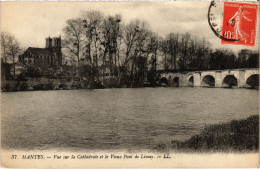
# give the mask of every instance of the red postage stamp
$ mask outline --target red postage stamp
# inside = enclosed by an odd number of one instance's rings
[[[233,44],[238,45],[255,46],[256,32],[257,17],[258,5],[256,4],[244,3],[228,2],[224,2],[223,20],[222,29],[222,36],[231,40],[221,40],[222,45],[223,44]]]

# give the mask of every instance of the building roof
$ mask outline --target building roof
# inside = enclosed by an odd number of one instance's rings
[[[43,48],[36,48],[30,47],[25,51],[32,54],[41,55],[52,55],[52,53],[49,49]]]

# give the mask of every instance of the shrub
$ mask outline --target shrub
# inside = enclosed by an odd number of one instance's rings
[[[190,151],[188,150],[197,151],[225,151],[229,150],[238,151],[251,151],[259,149],[259,117],[257,114],[246,119],[240,120],[234,120],[228,123],[213,125],[208,126],[204,128],[204,129],[200,134],[193,136],[189,139],[185,141],[171,141],[171,147],[178,150],[183,151]]]

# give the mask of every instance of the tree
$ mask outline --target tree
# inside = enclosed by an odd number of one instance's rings
[[[235,63],[236,59],[236,58],[233,52],[231,51],[226,50],[222,49],[217,49],[216,51],[211,54],[210,63],[210,69],[218,70],[225,69],[231,69],[236,67]]]
[[[147,49],[147,59],[146,59],[148,62],[146,66],[146,71],[147,69],[148,71],[144,72],[144,74],[147,74],[147,80],[151,83],[149,84],[155,85],[156,81],[156,73],[159,62],[158,55],[159,52],[162,47],[162,41],[157,34],[150,32],[150,35],[148,36]],[[149,71],[148,68],[148,67],[150,68]]]
[[[85,38],[84,33],[83,22],[81,18],[77,18],[75,19],[71,19],[67,20],[65,28],[63,29],[64,35],[63,45],[67,50],[68,53],[75,57],[76,57],[77,62],[79,63],[83,56],[85,47]]]
[[[7,75],[8,74],[10,73],[8,69],[7,71],[7,67],[9,66],[6,65],[7,63],[8,54],[7,56],[8,40],[8,36],[10,36],[9,34],[5,32],[1,32],[1,60],[2,74],[4,79],[8,78]]]
[[[154,64],[155,72],[157,68],[157,64],[158,60],[157,57],[160,46],[160,41],[158,35],[155,34],[151,32],[149,37],[147,41],[148,41],[147,51],[147,55],[148,57],[150,53],[152,56],[153,59],[154,57],[155,64],[154,62],[155,66]]]
[[[1,58],[3,58],[4,63],[7,63],[7,60],[8,56],[7,54],[8,50],[7,52],[8,48],[9,38],[11,35],[9,33],[5,32],[1,32]]]
[[[100,50],[102,31],[101,33],[103,19],[103,15],[101,12],[97,11],[88,11],[83,13],[83,17],[84,29],[86,40],[86,45],[85,58],[87,62],[90,66],[90,76],[89,74],[90,80],[90,87],[96,76],[96,80],[99,81],[99,60]]]
[[[149,26],[147,22],[136,19],[137,20],[132,20],[129,24],[125,26],[123,40],[124,38],[125,51],[125,55],[124,66],[127,65],[130,70],[130,83],[133,84],[133,82],[136,82],[137,68],[137,61],[138,61],[137,57],[145,57],[147,58],[148,51],[147,49],[148,45],[147,41],[151,35],[151,31],[149,30]]]
[[[126,50],[125,48],[125,57],[123,65],[127,65],[129,61],[131,58],[130,59],[130,54],[133,50],[133,48],[137,39],[137,36],[139,32],[140,22],[140,20],[136,20],[132,21],[128,24],[125,26],[124,30],[124,34],[123,39],[125,46]]]
[[[19,42],[16,40],[14,36],[10,36],[9,38],[8,49],[8,55],[9,55],[11,60],[13,64],[13,69],[14,77],[15,79],[15,68],[16,58],[20,52],[21,50]]]
[[[189,69],[189,65],[192,59],[192,56],[191,56],[189,51],[191,35],[187,33],[181,36],[180,49],[180,53],[179,66],[181,70],[185,70]]]
[[[168,49],[169,50],[167,50],[170,56],[169,63],[170,64],[170,68],[175,70],[177,69],[177,56],[179,52],[180,47],[179,34],[180,33],[171,33],[166,37],[166,41]]]
[[[11,62],[13,66],[13,71],[14,77],[15,79],[15,62],[16,64],[18,54],[21,52],[21,48],[19,43],[16,38],[12,35],[8,33],[4,32],[1,32],[1,56],[3,59],[5,63],[10,62]]]
[[[191,56],[191,58],[190,56],[191,61],[189,65],[189,70],[204,70],[208,69],[209,59],[209,51],[210,53],[209,46],[209,42],[208,42],[204,39],[206,38],[200,39],[194,35],[190,40],[190,43],[189,52]]]
[[[259,53],[257,52],[252,52],[249,56],[248,60],[247,61],[247,66],[250,68],[259,68]]]
[[[202,62],[201,67],[198,68],[198,70],[205,70],[209,69],[209,62],[211,50],[210,45],[211,45],[209,41],[208,41],[204,38],[203,38],[201,43],[200,44],[201,48],[200,46],[200,52],[198,53],[198,57],[201,58]]]
[[[165,71],[167,71],[170,67],[170,65],[168,61],[169,61],[168,54],[169,53],[168,50],[169,52],[168,46],[168,42],[166,38],[164,38],[160,40],[159,45],[159,49],[162,53],[164,58],[163,57],[162,63]]]
[[[103,32],[102,40],[101,45],[102,43],[103,56],[102,61],[103,59],[103,74],[106,67],[107,65],[109,68],[109,76],[117,76],[119,75],[120,57],[120,47],[122,43],[122,31],[120,23],[121,23],[121,16],[117,14],[118,15],[113,16],[109,16],[105,18],[102,26],[102,34]],[[105,64],[107,61],[108,65]],[[104,75],[103,78],[104,80]]]
[[[238,54],[238,59],[237,60],[239,68],[246,68],[247,66],[247,61],[249,57],[249,56],[251,53],[251,51],[246,49],[242,49]]]

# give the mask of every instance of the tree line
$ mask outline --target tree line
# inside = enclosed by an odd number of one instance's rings
[[[171,33],[163,37],[153,32],[147,22],[136,18],[128,23],[124,22],[122,16],[118,14],[107,16],[98,11],[86,11],[81,13],[78,18],[68,19],[64,28],[62,41],[64,61],[63,67],[63,71],[56,72],[57,75],[78,77],[89,82],[91,86],[95,83],[110,86],[143,86],[145,81],[155,84],[157,80],[156,73],[158,70],[171,71],[187,71],[204,70],[221,69],[252,68],[259,67],[258,61],[259,57],[259,53],[244,49],[239,52],[237,57],[232,51],[224,49],[217,49],[213,50],[210,43],[205,38],[189,34]],[[15,63],[15,57],[21,50],[20,46],[13,36],[5,33],[1,33],[1,52],[2,62],[6,63],[8,58]],[[32,67],[30,72],[37,73]],[[55,71],[51,70],[54,75]],[[38,74],[40,69],[38,68]]]
[[[155,83],[156,79],[156,70],[163,69],[166,71],[187,71],[198,70],[221,69],[228,69],[252,67],[259,67],[258,62],[258,53],[247,50],[241,50],[237,58],[231,50],[219,49],[213,51],[209,42],[204,38],[192,35],[188,33],[183,34],[177,33],[171,33],[162,38],[151,30],[147,22],[137,19],[133,20],[126,24],[123,23],[122,18],[119,14],[112,16],[104,16],[100,11],[83,12],[81,16],[75,19],[69,19],[66,23],[64,30],[63,28],[64,36],[63,45],[66,49],[68,56],[78,65],[79,71],[79,75],[96,81],[105,81],[105,77],[109,77],[109,80],[116,78],[118,85],[123,81],[129,85],[142,85],[144,81],[147,77],[150,82]]]

